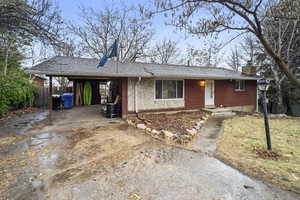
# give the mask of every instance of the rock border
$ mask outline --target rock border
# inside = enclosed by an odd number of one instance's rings
[[[208,120],[211,115],[206,113],[197,121],[196,121],[195,125],[185,130],[189,133],[186,135],[180,135],[167,130],[159,130],[148,127],[146,123],[138,122],[135,123],[132,119],[127,119],[128,126],[132,126],[138,129],[144,130],[146,133],[157,139],[163,140],[169,143],[186,144],[192,140],[198,133],[199,130],[203,127],[204,123]]]

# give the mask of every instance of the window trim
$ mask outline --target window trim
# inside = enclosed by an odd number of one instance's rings
[[[234,91],[238,92],[242,92],[246,91],[246,80],[243,80],[239,79],[241,80],[235,80],[234,85]],[[240,89],[241,83],[240,85],[241,81],[244,81],[244,88],[242,89]],[[236,82],[238,81],[239,83],[239,89],[236,89]]]
[[[174,79],[168,78],[170,79],[165,79],[157,78],[159,79],[154,79],[153,83],[154,87],[153,86],[154,90],[153,88],[154,93],[153,98],[154,96],[154,101],[165,101],[174,100],[172,101],[177,100],[184,100],[185,92],[185,80],[183,79]],[[183,81],[183,91],[182,98],[171,98],[163,99],[165,98],[157,99],[156,96],[156,81],[159,81],[157,80],[166,81],[170,80],[177,81]],[[176,89],[176,97],[177,95],[177,88]],[[177,83],[176,86],[177,87]]]

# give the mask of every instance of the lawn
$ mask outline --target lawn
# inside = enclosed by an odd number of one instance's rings
[[[257,177],[278,185],[284,188],[291,189],[300,193],[300,118],[286,118],[270,119],[270,127],[273,152],[266,151],[266,143],[263,118],[252,116],[240,116],[231,119],[225,120],[223,126],[224,124],[223,134],[218,144],[218,151],[216,155],[219,158],[230,165],[252,176]]]

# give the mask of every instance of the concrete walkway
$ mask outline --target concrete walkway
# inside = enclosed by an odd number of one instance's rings
[[[189,145],[189,147],[195,151],[198,151],[212,156],[215,152],[217,147],[217,143],[222,126],[222,121],[229,117],[215,116],[214,117],[210,117],[204,125],[199,131],[196,138]]]

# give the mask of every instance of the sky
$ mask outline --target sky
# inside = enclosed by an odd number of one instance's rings
[[[108,6],[125,4],[130,6],[131,5],[136,5],[141,4],[145,6],[152,6],[152,0],[56,0],[62,15],[63,19],[67,22],[71,23],[80,24],[81,23],[80,16],[80,11],[79,7],[82,6],[87,7],[91,7],[97,10],[101,10],[103,7]],[[161,40],[165,38],[173,40],[177,42],[178,47],[180,51],[184,51],[189,46],[193,46],[197,48],[201,48],[205,42],[206,38],[200,38],[191,36],[183,32],[178,31],[173,27],[165,25],[166,18],[161,15],[154,18],[152,22],[153,24],[152,28],[154,29],[155,33],[153,37],[153,43],[155,43],[155,40]],[[231,50],[234,46],[239,44],[240,40],[238,39],[223,48],[220,54],[222,54],[222,58],[229,56]],[[225,43],[237,34],[231,33],[224,33],[220,35],[220,41]],[[220,65],[227,65],[224,62]]]

